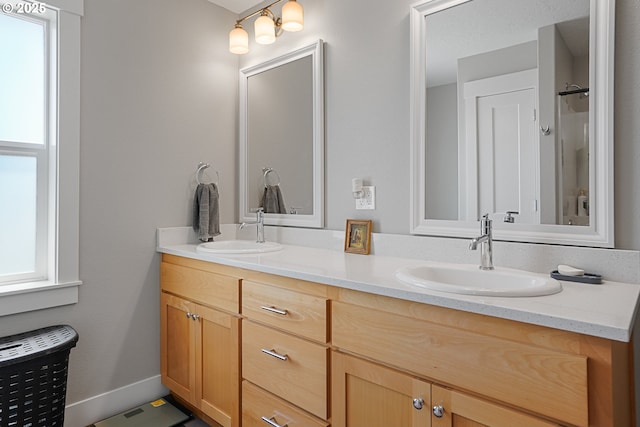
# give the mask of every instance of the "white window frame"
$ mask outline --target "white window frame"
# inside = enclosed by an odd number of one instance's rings
[[[40,277],[46,268],[46,278],[0,285],[0,316],[77,303],[78,299],[78,288],[82,283],[79,278],[79,153],[80,129],[80,21],[83,14],[84,0],[47,0],[46,5],[57,17],[57,26],[50,29],[53,33],[51,48],[49,80],[58,96],[46,98],[49,118],[55,124],[46,130],[49,140],[46,164],[48,168],[48,186],[47,197],[46,240],[47,266],[40,269]]]
[[[49,242],[53,236],[49,235],[48,231],[54,223],[53,213],[55,206],[49,206],[50,202],[55,202],[55,194],[51,185],[55,184],[56,173],[55,169],[56,163],[50,156],[50,143],[55,142],[57,133],[56,113],[57,109],[51,102],[57,99],[57,67],[53,66],[57,63],[57,42],[56,38],[57,20],[57,12],[47,8],[43,13],[30,14],[16,13],[11,14],[17,19],[41,25],[44,31],[44,43],[47,47],[44,51],[44,82],[43,89],[45,93],[43,99],[44,107],[41,111],[45,125],[42,143],[0,141],[0,155],[36,159],[36,251],[34,271],[25,273],[2,276],[1,286],[11,283],[46,280],[53,275],[50,268],[53,264],[49,256]]]

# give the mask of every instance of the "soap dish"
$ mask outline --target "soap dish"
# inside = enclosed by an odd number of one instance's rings
[[[582,283],[593,284],[602,284],[602,276],[597,274],[585,273],[584,275],[578,276],[565,275],[561,274],[556,270],[555,270],[550,273],[551,277],[558,280],[578,282]]]

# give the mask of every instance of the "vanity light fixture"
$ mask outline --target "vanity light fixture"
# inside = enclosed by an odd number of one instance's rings
[[[276,17],[270,9],[273,6],[285,0],[278,0],[236,21],[235,27],[229,34],[229,49],[231,53],[238,54],[244,54],[249,51],[248,42],[248,34],[242,25],[242,22],[257,15],[260,15],[254,24],[255,39],[257,43],[264,44],[270,44],[274,42],[277,36],[281,35],[283,30],[293,32],[302,30],[304,23],[302,6],[295,0],[288,0],[282,8],[282,17]]]

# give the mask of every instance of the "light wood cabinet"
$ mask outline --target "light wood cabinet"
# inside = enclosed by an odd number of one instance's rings
[[[242,340],[243,346],[242,357],[243,377],[250,381],[321,418],[327,418],[327,377],[328,349],[324,346],[250,322],[245,322],[243,326]]]
[[[242,313],[244,317],[242,332],[242,372],[247,386],[256,385],[273,397],[272,403],[284,402],[316,417],[315,423],[322,425],[329,416],[328,397],[328,383],[329,349],[327,345],[327,302],[325,286],[303,284],[305,292],[299,292],[300,283],[288,284],[272,275],[259,281],[243,279],[242,294]],[[263,409],[254,408],[256,399],[243,399],[243,414],[256,414]],[[275,413],[289,409],[285,406],[281,409],[274,408]]]
[[[432,385],[432,427],[512,427],[516,426],[537,427],[558,427],[559,425],[524,413],[453,390],[434,385]]]
[[[242,427],[265,427],[270,425],[274,425],[292,427],[327,427],[329,424],[325,421],[309,415],[295,406],[258,387],[247,381],[244,381],[242,387]],[[275,424],[269,424],[270,421]]]
[[[348,427],[384,427],[393,426],[418,427],[511,427],[517,426],[536,427],[556,427],[560,425],[479,398],[433,384],[403,372],[352,356],[333,351],[332,358],[332,375],[333,393],[332,404],[334,425]]]
[[[318,342],[327,343],[327,297],[312,295],[293,290],[272,286],[243,279],[242,292],[242,314],[248,318]]]
[[[332,420],[334,426],[349,427],[387,427],[392,426],[415,427],[431,427],[430,384],[406,373],[388,368],[354,357],[336,352],[332,352]]]
[[[189,272],[172,265],[163,265],[161,280],[163,286],[161,296],[161,374],[163,384],[186,403],[224,427],[240,427],[240,379],[239,352],[240,320],[239,316],[191,300],[182,296],[171,294],[165,290],[180,291],[189,295],[188,279],[181,285],[177,285],[176,277],[202,276],[203,272],[199,271]],[[225,297],[220,300],[212,299],[212,305],[231,306]],[[220,277],[212,276],[210,283],[214,289]],[[239,293],[238,279],[223,278],[223,284],[228,283],[228,279],[236,280],[236,292]]]
[[[401,371],[410,376],[432,383],[432,400],[443,402],[444,416],[432,418],[431,426],[509,426],[518,425],[545,426],[562,425],[581,426],[633,426],[632,413],[633,392],[631,385],[630,344],[539,326],[343,289],[339,289],[332,297],[331,340],[334,351],[352,354]],[[351,413],[351,408],[340,409],[340,380],[336,378],[337,365],[333,365],[332,410],[335,427],[342,425],[339,412]]]
[[[225,427],[252,427],[272,425],[323,427],[386,427],[391,426],[468,427],[633,426],[633,404],[631,344],[556,329],[314,283],[164,254],[161,269],[161,349],[162,380],[172,393]]]
[[[161,292],[161,372],[163,384],[184,400],[196,403],[196,382],[195,343],[196,329],[195,324],[190,316],[196,311],[194,303],[190,301]]]
[[[333,305],[333,343],[340,348],[414,372],[425,377],[551,417],[561,416],[564,421],[578,425],[587,426],[587,360],[584,356],[543,348],[476,332],[359,306],[336,302]]]

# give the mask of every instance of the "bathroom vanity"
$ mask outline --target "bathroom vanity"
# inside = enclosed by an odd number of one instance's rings
[[[367,257],[327,250],[283,245],[283,250],[266,254],[225,256],[196,252],[196,245],[162,245],[161,278],[162,381],[169,389],[191,408],[224,426],[455,426],[634,426],[631,328],[638,299],[638,286],[610,282],[589,287],[563,282],[563,291],[554,295],[526,298],[476,297],[416,289],[395,279],[393,273],[399,268],[421,261],[372,255]]]

